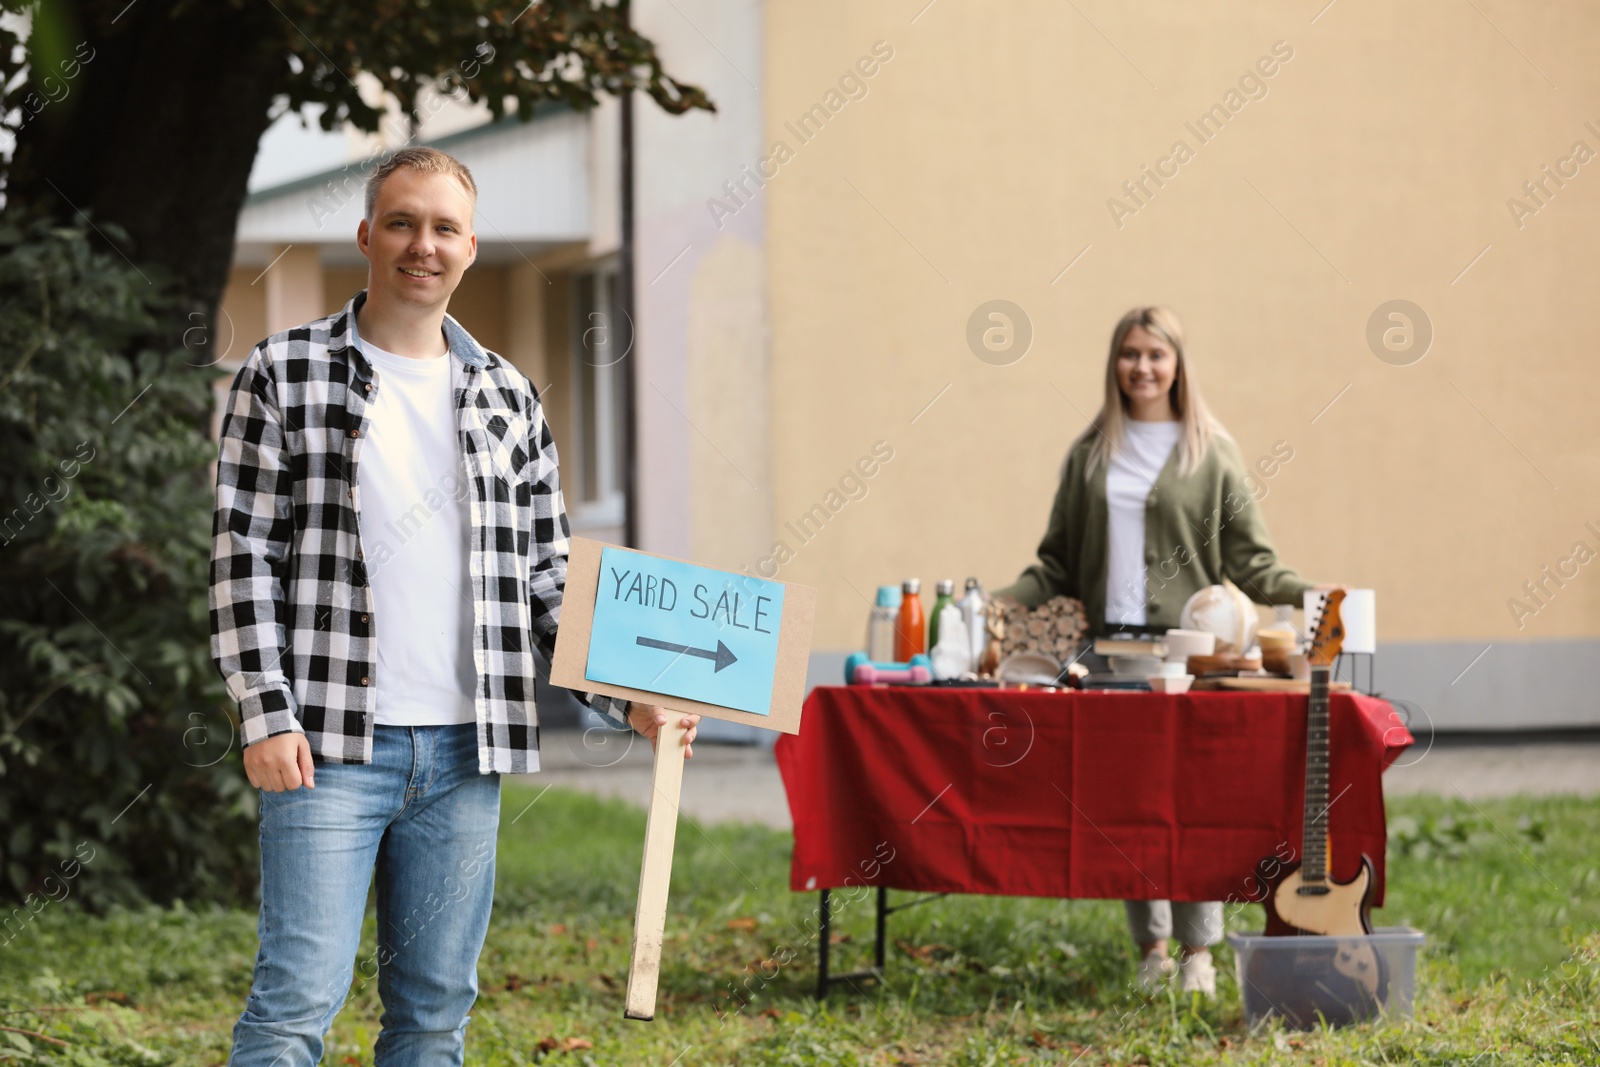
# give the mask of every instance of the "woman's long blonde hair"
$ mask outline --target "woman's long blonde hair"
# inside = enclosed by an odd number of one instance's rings
[[[1087,438],[1092,440],[1086,471],[1086,481],[1102,462],[1109,464],[1112,448],[1122,448],[1128,403],[1118,383],[1117,364],[1124,341],[1134,327],[1141,327],[1172,347],[1175,354],[1175,374],[1168,398],[1182,426],[1178,444],[1180,474],[1187,475],[1197,468],[1204,459],[1214,435],[1226,436],[1226,432],[1212,417],[1190,372],[1185,353],[1185,336],[1181,322],[1169,308],[1159,306],[1135,307],[1122,316],[1113,333],[1106,365],[1102,408],[1073,446]]]

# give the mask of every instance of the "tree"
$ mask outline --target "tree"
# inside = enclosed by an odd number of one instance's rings
[[[143,345],[173,308],[161,291],[115,253],[91,247],[92,230],[35,219],[22,225],[0,220],[0,480],[0,589],[0,828],[0,894],[22,902],[0,922],[0,944],[25,935],[33,914],[65,898],[99,905],[148,898],[230,898],[248,891],[253,857],[254,794],[237,765],[225,692],[209,657],[207,604],[209,509],[204,473],[215,448],[195,428],[213,406],[207,377],[186,362],[184,350]]]
[[[236,224],[259,141],[280,107],[295,112],[320,103],[322,127],[332,129],[347,121],[375,133],[383,112],[359,90],[359,74],[369,75],[414,115],[419,88],[443,84],[458,87],[497,116],[531,117],[535,105],[552,100],[585,109],[601,95],[639,88],[670,113],[713,107],[702,91],[665,73],[651,43],[629,26],[627,1],[549,0],[524,5],[520,0],[366,0],[2,0],[0,8],[32,17],[25,44],[10,30],[0,31],[0,71],[6,78],[1,110],[17,142],[5,177],[8,204],[67,221],[85,214],[97,224],[113,221],[129,236],[121,251],[132,262],[165,268],[191,306],[210,322],[226,282]]]
[[[670,113],[711,106],[701,91],[665,75],[650,43],[629,29],[626,6],[562,0],[498,9],[483,0],[379,0],[361,4],[292,0],[0,0],[0,10],[32,19],[26,36],[0,25],[0,125],[15,133],[14,155],[1,169],[7,200],[0,224],[0,582],[0,895],[21,903],[0,913],[0,945],[23,933],[35,913],[68,896],[97,906],[140,899],[230,899],[253,889],[255,794],[243,777],[226,692],[209,658],[210,416],[216,370],[182,343],[214,315],[230,267],[235,225],[260,137],[278,111],[322,104],[320,123],[376,129],[383,113],[358,90],[358,73],[368,73],[415,116],[420,87],[441,81],[487,103],[494,115],[528,117],[545,101],[586,108],[603,92],[646,91]]]

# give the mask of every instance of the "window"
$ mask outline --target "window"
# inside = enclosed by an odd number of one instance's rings
[[[575,274],[572,283],[571,371],[574,393],[573,413],[576,478],[566,492],[573,526],[580,528],[621,527],[624,521],[622,379],[632,331],[620,324],[615,301],[616,267],[609,263]]]

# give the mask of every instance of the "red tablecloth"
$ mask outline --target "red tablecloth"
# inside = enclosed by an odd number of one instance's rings
[[[1259,900],[1249,879],[1258,861],[1271,854],[1300,856],[1307,700],[1303,695],[1223,692],[1177,695],[818,686],[806,701],[799,735],[779,737],[775,751],[795,825],[791,886],[796,892],[865,884],[933,892],[1114,899]],[[1413,740],[1384,700],[1337,692],[1330,700],[1330,797],[1331,871],[1339,882],[1355,875],[1363,852],[1376,864],[1375,905],[1383,900],[1386,830],[1380,774]]]

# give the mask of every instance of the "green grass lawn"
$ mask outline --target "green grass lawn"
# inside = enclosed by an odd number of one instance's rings
[[[680,824],[658,1018],[648,1025],[621,1019],[644,815],[624,804],[518,785],[506,787],[494,922],[480,967],[482,993],[468,1034],[469,1064],[562,1064],[1204,1064],[1597,1064],[1600,1055],[1600,801],[1553,798],[1479,802],[1417,797],[1391,801],[1390,896],[1377,925],[1412,925],[1427,932],[1414,1019],[1310,1034],[1245,1030],[1228,948],[1219,948],[1219,997],[1207,1003],[1168,995],[1147,1001],[1130,989],[1133,961],[1118,903],[951,896],[892,917],[888,980],[814,1001],[816,895],[788,891],[789,835],[758,828]],[[222,1064],[247,992],[255,946],[254,911],[151,911],[95,917],[52,903],[0,956],[0,1060],[68,1065]],[[326,1064],[368,1065],[381,1009],[374,982],[357,983],[329,1039]],[[850,904],[836,926],[835,967],[860,967],[871,950],[871,901]],[[1230,907],[1229,930],[1260,929],[1260,909]],[[376,948],[370,918],[363,959]]]

